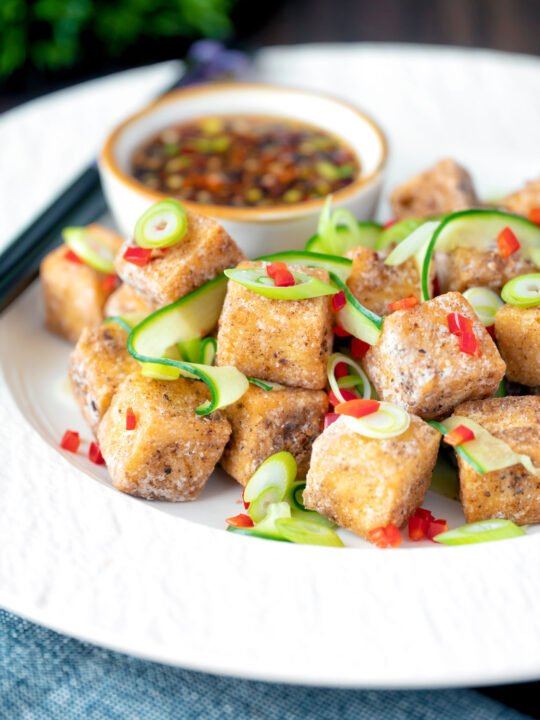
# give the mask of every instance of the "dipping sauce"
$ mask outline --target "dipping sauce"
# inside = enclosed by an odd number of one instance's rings
[[[322,129],[295,120],[254,115],[230,116],[225,115],[197,118],[168,128],[144,143],[134,153],[132,159],[132,175],[147,188],[184,200],[226,206],[263,207],[302,202],[322,197],[341,189],[352,183],[360,175],[360,163],[354,152],[339,138]]]

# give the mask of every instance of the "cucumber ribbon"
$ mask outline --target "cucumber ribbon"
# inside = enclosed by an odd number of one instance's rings
[[[333,530],[335,524],[314,511],[306,510],[303,504],[302,495],[306,482],[295,482],[297,471],[296,461],[290,452],[282,451],[271,456],[259,467],[247,484],[244,491],[244,501],[249,504],[248,513],[255,524],[253,528],[244,527],[240,528],[229,526],[228,531],[260,538],[286,541],[296,543],[342,547],[343,543]]]
[[[491,434],[479,424],[467,417],[458,415],[454,415],[441,423],[434,421],[427,421],[444,435],[460,425],[464,425],[474,433],[474,439],[460,444],[453,449],[477,472],[481,474],[500,470],[520,463],[528,472],[534,475],[540,474],[540,468],[535,467],[531,459],[528,455],[514,452],[507,443]]]
[[[333,283],[339,290],[344,292],[346,301],[345,306],[336,312],[336,318],[341,327],[354,336],[371,345],[376,345],[379,340],[383,324],[383,318],[382,318],[366,308],[359,302],[351,292],[346,284],[334,273],[330,271],[330,276]]]
[[[243,269],[233,268],[224,271],[225,275],[231,280],[264,297],[279,300],[294,300],[307,299],[336,294],[338,291],[330,285],[310,275],[294,271],[292,275],[295,280],[295,285],[283,287],[276,286],[273,279],[266,274],[264,268]]]
[[[337,256],[341,256],[350,249],[358,246],[362,246],[373,249],[382,231],[381,226],[376,223],[368,221],[357,221],[353,214],[342,207],[331,212],[331,195],[327,197],[319,218],[317,234],[308,240],[305,247],[306,251],[325,253]]]
[[[201,341],[217,324],[226,292],[227,278],[223,274],[172,304],[158,310],[147,317],[130,331],[127,345],[129,353],[142,364],[142,371],[145,376],[163,380],[174,380],[181,376],[201,380],[209,387],[211,400],[198,407],[195,412],[199,415],[206,415],[217,409],[234,403],[245,393],[249,385],[247,378],[234,367],[215,367],[209,364],[215,354],[216,343],[211,337]],[[192,361],[197,350],[199,362]]]

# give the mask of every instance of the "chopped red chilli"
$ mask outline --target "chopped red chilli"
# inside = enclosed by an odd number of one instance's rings
[[[358,338],[351,338],[351,353],[354,359],[360,359],[364,357],[371,346],[367,343]]]
[[[244,507],[247,511],[248,507],[249,509],[250,503],[245,501],[245,486],[242,491],[242,500]]]
[[[229,525],[235,527],[244,527],[246,528],[254,526],[254,522],[248,515],[244,513],[240,513],[240,514],[226,519],[225,522]]]
[[[451,431],[445,435],[443,439],[445,443],[454,447],[458,446],[464,442],[467,442],[475,439],[474,432],[469,428],[463,425],[459,425]]]
[[[444,532],[448,531],[447,521],[443,519],[437,519],[430,522],[427,532],[427,538],[433,542],[436,536]]]
[[[348,369],[348,365],[344,362],[338,362],[335,366],[334,371],[334,375],[337,381],[338,379],[348,376],[349,372]]]
[[[128,407],[126,411],[126,430],[130,431],[135,429],[137,424],[137,418],[132,408]]]
[[[414,296],[409,296],[409,297],[390,303],[388,307],[389,312],[393,312],[397,310],[405,310],[418,304],[418,299]]]
[[[74,431],[66,430],[62,438],[60,445],[61,448],[70,452],[75,453],[78,451],[80,444],[80,440],[79,433]]]
[[[129,246],[124,252],[123,257],[126,261],[139,266],[143,266],[149,263],[152,257],[153,249],[149,248],[145,248]]]
[[[324,418],[324,430],[325,430],[337,420],[340,416],[338,413],[327,413]]]
[[[535,207],[531,209],[530,210],[528,214],[528,217],[530,221],[540,226],[540,207]]]
[[[287,269],[283,270],[277,270],[273,277],[275,286],[278,287],[290,287],[295,285],[295,280],[293,274]]]
[[[274,278],[276,273],[279,271],[287,271],[288,269],[285,263],[280,261],[276,261],[266,266],[267,276]]]
[[[497,238],[497,243],[500,254],[502,258],[507,258],[518,250],[519,250],[521,246],[515,234],[510,227],[506,226],[499,234]]]
[[[394,524],[390,524],[387,526],[374,529],[369,532],[370,539],[377,547],[382,549],[391,548],[398,548],[402,541],[401,531]]]
[[[107,274],[102,282],[102,287],[105,292],[111,292],[117,287],[119,280],[117,275],[113,274]]]
[[[331,304],[333,312],[337,313],[340,310],[346,305],[346,298],[344,290],[340,290],[337,294],[333,295],[332,298]]]
[[[338,324],[336,324],[333,328],[333,332],[336,336],[341,338],[350,337],[352,333],[350,333],[343,328]]]
[[[69,248],[65,254],[65,259],[73,263],[79,264],[83,264],[83,260],[78,256],[70,249]]]
[[[340,393],[344,400],[343,401],[337,398],[333,391],[329,392],[328,396],[330,404],[334,407],[340,404],[344,401],[346,402],[350,400],[354,400],[358,398],[354,393],[346,389],[340,389]]]
[[[449,329],[451,333],[458,336],[467,333],[473,333],[473,321],[469,318],[465,317],[457,312],[454,312],[447,315],[447,321]]]
[[[459,336],[460,338],[460,351],[473,356],[481,357],[482,353],[481,352],[479,341],[477,337],[474,333],[465,333]]]
[[[105,462],[98,444],[94,442],[90,442],[89,451],[88,456],[91,462],[98,465],[106,463]]]
[[[339,404],[335,406],[335,412],[341,414],[357,418],[360,418],[374,413],[378,411],[380,404],[378,400],[355,398]]]
[[[430,522],[429,519],[416,516],[414,516],[408,519],[408,534],[410,539],[416,542],[420,541],[426,538]]]

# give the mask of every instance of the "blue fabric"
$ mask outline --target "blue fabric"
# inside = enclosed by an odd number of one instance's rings
[[[472,691],[464,690],[392,692],[319,689],[278,685],[224,678],[178,669],[125,656],[65,637],[0,610],[0,720],[520,720],[524,716]]]

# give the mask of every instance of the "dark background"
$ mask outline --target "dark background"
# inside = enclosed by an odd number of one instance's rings
[[[214,37],[244,50],[252,51],[262,46],[314,42],[347,42],[372,41],[426,43],[488,48],[540,55],[540,0],[273,0],[84,0],[0,0],[0,112],[34,97],[89,78],[131,67],[183,56],[191,42],[201,37]],[[480,690],[486,694],[535,718],[540,718],[540,682]],[[105,22],[100,25],[104,12],[109,13]],[[170,16],[175,11],[179,22]],[[531,88],[531,92],[540,92],[540,88]]]

